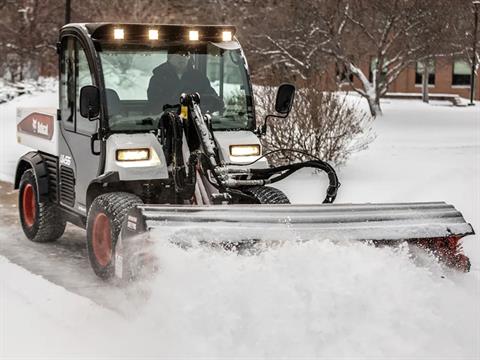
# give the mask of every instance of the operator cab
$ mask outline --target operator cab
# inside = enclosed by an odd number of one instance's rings
[[[200,93],[202,111],[211,116],[213,130],[254,130],[255,126],[252,94],[246,62],[239,44],[234,37],[235,29],[231,27],[173,26],[103,24],[92,26],[87,25],[99,57],[104,84],[108,117],[108,127],[111,132],[142,132],[157,129],[159,116],[166,106],[178,104],[181,93],[191,93],[196,92]]]
[[[101,190],[102,184],[120,184],[124,188],[140,187],[150,194],[155,193],[156,201],[177,201],[169,199],[159,199],[156,194],[165,193],[172,181],[174,156],[178,160],[182,146],[185,156],[197,150],[200,143],[199,134],[194,128],[188,108],[179,104],[181,94],[199,93],[201,111],[208,119],[209,132],[213,134],[220,163],[254,163],[253,167],[267,166],[266,158],[261,158],[261,144],[255,133],[256,126],[252,92],[247,63],[232,26],[218,26],[92,23],[88,24],[68,24],[62,28],[58,48],[60,60],[60,108],[58,113],[60,138],[58,143],[59,175],[63,180],[60,187],[60,203],[85,215],[92,200]],[[174,144],[175,127],[168,117],[173,111],[181,118],[180,139]]]

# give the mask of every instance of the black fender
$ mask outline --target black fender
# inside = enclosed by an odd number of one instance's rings
[[[87,213],[91,204],[96,197],[105,192],[104,188],[104,184],[119,183],[120,181],[119,175],[117,171],[111,171],[96,178],[91,181],[87,189],[86,200],[86,205]]]
[[[14,185],[14,189],[18,189],[20,185],[20,181],[23,174],[26,170],[32,169],[34,173],[36,181],[37,189],[37,196],[40,202],[48,201],[49,183],[49,179],[47,166],[45,161],[41,154],[37,152],[33,151],[22,156],[19,160],[17,164],[15,175]]]

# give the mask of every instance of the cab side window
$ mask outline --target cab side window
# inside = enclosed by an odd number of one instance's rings
[[[98,121],[90,121],[86,118],[82,117],[80,113],[80,91],[83,86],[88,85],[93,85],[93,81],[90,70],[87,58],[85,52],[79,43],[77,41],[76,52],[76,83],[75,87],[76,103],[76,130],[77,132],[90,135],[96,131]]]
[[[74,42],[72,38],[68,38],[62,40],[62,49],[60,69],[60,105],[61,117],[64,123],[64,127],[69,130],[74,131],[74,119],[73,115],[74,103]]]
[[[90,70],[86,54],[79,41],[70,36],[62,40],[62,50],[60,68],[60,110],[64,128],[67,130],[76,132],[80,134],[90,135],[97,131],[97,121],[90,121],[80,115],[80,89],[86,85],[93,85],[93,81]]]

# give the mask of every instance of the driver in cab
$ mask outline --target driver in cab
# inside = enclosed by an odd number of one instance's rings
[[[207,77],[191,65],[189,52],[185,50],[180,50],[175,52],[169,52],[167,56],[167,61],[157,67],[153,71],[153,75],[150,80],[147,93],[150,109],[154,112],[159,113],[163,111],[163,106],[167,104],[173,105],[178,104],[181,93],[191,93],[198,92],[200,95],[200,103],[203,110],[213,112],[222,110],[224,106],[223,101],[218,95],[212,87]]]

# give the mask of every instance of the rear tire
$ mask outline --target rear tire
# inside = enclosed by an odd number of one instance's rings
[[[34,242],[42,243],[55,241],[63,235],[66,226],[66,222],[60,210],[57,205],[49,201],[40,202],[38,196],[37,182],[33,170],[29,169],[23,173],[20,182],[18,203],[21,226],[27,238]]]
[[[133,207],[143,203],[141,199],[135,195],[123,192],[113,192],[104,194],[95,198],[88,212],[87,221],[87,251],[90,263],[96,275],[103,279],[109,279],[114,275],[115,261],[115,246],[127,213]]]
[[[266,186],[257,186],[253,187],[250,187],[242,191],[255,198],[258,204],[290,204],[288,197],[280,190],[272,187]]]

